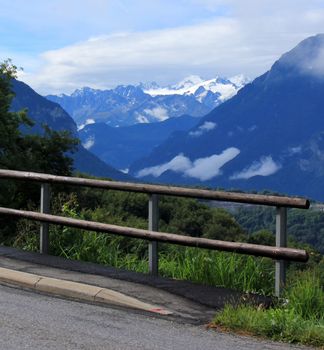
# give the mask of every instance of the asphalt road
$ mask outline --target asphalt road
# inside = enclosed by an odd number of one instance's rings
[[[51,297],[9,287],[0,286],[0,349],[10,350],[31,349],[116,349],[120,350],[137,349],[145,350],[162,349],[168,350],[183,349],[187,350],[210,349],[234,350],[255,349],[270,350],[297,349],[301,348],[283,344],[268,342],[246,337],[235,336],[205,329],[205,327],[182,323],[123,309],[111,308],[88,304]]]

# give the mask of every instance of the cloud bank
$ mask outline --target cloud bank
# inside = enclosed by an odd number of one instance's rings
[[[74,28],[78,28],[83,33],[82,39],[78,37],[74,44],[57,45],[58,49],[44,51],[33,64],[34,68],[24,72],[22,78],[40,93],[68,93],[79,87],[88,86],[101,89],[110,88],[119,84],[145,82],[154,80],[161,84],[173,83],[190,74],[197,74],[205,77],[232,76],[238,73],[242,73],[253,78],[269,69],[272,63],[306,37],[324,31],[324,10],[320,0],[287,0],[283,2],[278,0],[266,0],[262,1],[252,0],[184,0],[180,2],[168,1],[146,2],[123,1],[124,5],[122,11],[126,13],[117,18],[113,15],[121,12],[115,7],[122,2],[108,2],[110,11],[104,11],[106,2],[97,0],[95,10],[87,11],[90,15],[83,16],[87,23],[81,26],[73,15]],[[174,21],[154,25],[158,20],[156,5],[166,18],[174,18]],[[64,22],[64,29],[68,36],[70,21],[57,21],[55,29],[59,29]],[[181,20],[181,16],[175,15],[173,9],[182,8],[186,14],[185,21]],[[191,13],[199,11],[202,6],[207,12],[191,17],[186,11],[191,8]],[[101,24],[94,32],[90,31],[96,22],[96,16]],[[114,23],[113,27],[104,26],[108,22]],[[36,22],[33,15],[28,23]],[[109,14],[109,21],[105,21],[105,15]],[[17,65],[25,65],[22,59]],[[86,28],[90,29],[87,37]],[[87,1],[87,9],[91,2]],[[57,10],[56,15],[63,12]],[[60,34],[65,38],[65,33]]]
[[[207,122],[205,122],[197,128],[197,130],[189,132],[189,135],[193,137],[198,137],[202,135],[207,132],[216,128],[217,124],[213,122],[205,121]]]
[[[277,172],[281,167],[281,165],[274,162],[271,156],[264,156],[258,161],[253,162],[252,165],[237,173],[230,177],[231,180],[245,179],[246,180],[251,178],[255,176],[268,176],[273,174]]]
[[[197,159],[192,162],[190,159],[182,154],[178,155],[168,162],[166,163],[151,167],[145,168],[139,171],[136,176],[139,177],[150,176],[159,177],[165,172],[169,170],[182,174],[189,177],[199,179],[200,181],[204,181],[209,180],[216,176],[221,175],[221,167],[236,157],[240,152],[240,150],[234,147],[230,147],[225,150],[220,154],[216,154],[206,157]]]

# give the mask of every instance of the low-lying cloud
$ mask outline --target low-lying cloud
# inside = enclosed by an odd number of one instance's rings
[[[259,161],[255,161],[248,167],[230,177],[231,180],[246,179],[246,180],[251,178],[255,176],[269,176],[277,172],[281,167],[281,165],[277,163],[273,160],[271,156],[263,156]]]
[[[187,157],[182,154],[178,155],[168,162],[166,163],[151,167],[145,168],[141,170],[137,173],[137,177],[151,176],[158,177],[168,170],[183,174],[183,176],[186,176],[198,179],[201,181],[211,180],[210,179],[221,174],[221,168],[227,163],[236,157],[240,152],[240,150],[234,147],[230,147],[225,150],[220,154],[216,154],[206,157],[197,159],[192,161]]]
[[[318,50],[318,55],[311,60],[305,60],[302,64],[302,68],[308,73],[317,77],[319,77],[323,78],[324,76],[324,41],[322,37],[321,43],[321,47],[319,51]]]
[[[82,131],[80,130],[84,129],[84,127],[88,125],[95,124],[95,120],[91,118],[88,119],[84,122],[86,123],[84,123],[80,125],[79,124],[78,131]]]
[[[86,141],[87,142],[82,143],[82,145],[85,149],[89,150],[90,149],[94,146],[95,142],[95,140],[93,136],[89,137]]]
[[[169,118],[168,113],[168,111],[164,108],[159,106],[151,109],[144,109],[144,111],[148,116],[152,117],[157,120],[159,121],[163,121]]]
[[[213,122],[206,121],[201,125],[194,131],[189,132],[189,135],[193,137],[198,137],[202,135],[207,132],[216,128],[217,124]]]

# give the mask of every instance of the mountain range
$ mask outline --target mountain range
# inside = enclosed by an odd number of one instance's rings
[[[127,126],[139,123],[147,123],[164,121],[169,118],[185,115],[190,115],[196,117],[201,117],[226,100],[236,94],[238,90],[244,86],[248,80],[242,76],[236,76],[230,79],[220,78],[205,80],[197,76],[190,76],[182,81],[172,86],[162,87],[155,83],[122,86],[124,85],[120,85],[113,89],[109,90],[100,90],[87,87],[74,91],[71,95],[48,95],[46,98],[61,105],[73,118],[80,127],[90,122],[101,122],[113,127]]]
[[[170,118],[164,121],[151,123],[143,123],[125,127],[112,127],[104,123],[90,123],[79,130],[79,136],[84,147],[96,155],[101,159],[118,169],[122,169],[127,172],[131,164],[135,161],[141,158],[149,155],[151,151],[174,133],[188,130],[192,128],[199,122],[199,118],[188,116],[183,116],[175,118]]]
[[[73,137],[78,137],[77,125],[65,110],[58,104],[48,100],[34,91],[31,87],[20,81],[13,79],[12,82],[12,86],[15,96],[12,102],[11,109],[14,111],[18,111],[22,109],[27,109],[28,115],[35,123],[34,127],[30,130],[24,129],[21,131],[32,133],[41,133],[42,129],[41,125],[46,124],[54,130],[68,130]],[[129,180],[130,177],[110,166],[80,145],[77,152],[73,156],[75,169],[88,174],[122,180]]]
[[[93,175],[109,177],[120,180],[134,177],[141,181],[210,186],[216,188],[247,190],[267,190],[324,200],[324,33],[306,39],[274,63],[270,70],[251,82],[247,82],[243,77],[204,80],[196,76],[192,76],[175,85],[162,87],[155,83],[121,86],[105,91],[84,88],[76,91],[70,95],[48,96],[48,101],[22,82],[14,81],[15,98],[12,107],[13,111],[28,107],[29,116],[37,122],[32,132],[41,132],[40,124],[45,123],[56,130],[69,129],[73,135],[80,137],[82,144],[75,158],[75,168]],[[108,163],[119,169],[129,168],[129,175],[119,172]]]
[[[303,195],[322,200],[324,199],[324,40],[324,34],[319,34],[303,41],[273,64],[270,70],[243,87],[235,96],[220,105],[200,120],[199,124],[190,130],[170,137],[156,148],[149,156],[135,162],[130,169],[130,173],[143,181],[150,181],[183,184],[201,184],[217,187],[256,190],[268,189],[294,195]]]

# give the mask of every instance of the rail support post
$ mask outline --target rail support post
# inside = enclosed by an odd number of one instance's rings
[[[47,183],[42,183],[41,186],[40,210],[41,213],[49,214],[50,212],[50,185]],[[40,228],[40,253],[44,254],[48,254],[49,250],[49,224],[44,222],[42,222]]]
[[[287,208],[283,207],[277,207],[276,210],[276,247],[287,247]],[[277,260],[275,264],[275,296],[280,297],[282,293],[282,289],[284,288],[286,280],[286,262],[282,260]]]
[[[151,194],[149,198],[149,216],[148,229],[152,231],[158,231],[159,211],[158,204],[159,200],[159,196],[156,194]],[[158,276],[158,242],[156,241],[150,241],[149,244],[149,273],[154,276]]]

